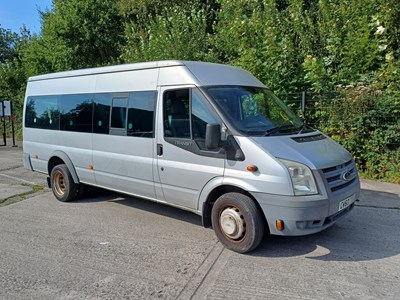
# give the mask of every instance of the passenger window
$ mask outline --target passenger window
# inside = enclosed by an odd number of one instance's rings
[[[49,129],[58,130],[60,125],[59,123],[59,119],[58,98],[54,96],[43,96],[39,97],[29,97],[27,101],[25,119],[25,126],[28,127],[34,128]]]
[[[127,103],[128,99],[126,98],[114,98],[112,104],[111,123],[111,127],[114,128],[122,129],[126,129],[126,121]]]
[[[179,90],[174,90],[165,92],[164,97],[164,137],[185,138],[191,138],[190,124],[189,109],[189,89],[181,89]]]
[[[60,97],[60,129],[67,131],[88,132],[92,132],[92,128],[93,94],[82,94],[80,95],[65,95]]]
[[[134,92],[129,94],[128,115],[127,134],[128,136],[147,137],[154,137],[154,116],[155,106],[157,94],[155,91],[148,91],[144,92]]]
[[[164,135],[167,139],[169,137],[176,138],[193,139],[199,147],[200,149],[205,150],[205,137],[207,124],[220,124],[215,115],[208,107],[200,91],[196,89],[181,89],[179,90],[166,91],[164,94],[164,101],[163,105],[164,113]]]
[[[192,114],[191,114],[193,138],[197,144],[201,149],[206,149],[205,144],[206,128],[207,124],[217,124],[219,123],[216,119],[213,114],[208,108],[203,101],[200,92],[197,90],[192,90],[192,95],[191,99],[192,107]]]
[[[105,94],[96,94],[95,99],[94,105],[93,122],[93,132],[96,133],[105,134],[109,134],[110,116],[110,110],[111,106],[112,98],[111,94],[103,93]]]

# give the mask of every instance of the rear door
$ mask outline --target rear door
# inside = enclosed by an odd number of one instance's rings
[[[207,123],[214,124],[221,122],[199,89],[192,86],[184,87],[163,87],[158,90],[162,98],[158,115],[158,122],[157,149],[157,169],[161,186],[163,200],[169,203],[193,209],[198,209],[198,198],[203,187],[212,179],[219,176],[223,176],[225,159],[219,152],[207,151],[205,147],[205,133]]]

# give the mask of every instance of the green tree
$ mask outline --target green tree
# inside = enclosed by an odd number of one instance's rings
[[[204,10],[194,11],[182,11],[175,8],[165,10],[162,16],[157,16],[148,24],[148,28],[145,34],[141,35],[134,40],[129,40],[125,49],[123,57],[126,62],[160,60],[172,59],[187,60],[212,60],[210,47],[207,30],[206,13]]]
[[[22,114],[22,109],[27,77],[25,68],[22,61],[22,54],[23,50],[29,42],[31,37],[28,28],[22,27],[19,34],[0,28],[0,43],[2,47],[0,51],[2,58],[0,62],[0,100],[9,99],[13,101],[14,113],[17,117],[17,121]],[[17,122],[17,134],[21,132],[21,123]]]
[[[25,53],[24,59],[30,74],[36,74],[88,67],[92,67],[117,63],[119,59],[121,45],[124,41],[123,28],[122,20],[117,9],[117,5],[115,1],[109,0],[100,1],[94,0],[53,0],[53,10],[49,11],[41,12],[42,24],[42,29],[40,35],[33,37],[32,41]]]
[[[216,2],[211,0],[201,1],[197,0],[183,1],[174,1],[170,0],[166,1],[154,0],[147,1],[129,0],[121,0],[119,3],[120,14],[124,16],[125,34],[127,43],[123,48],[123,53],[122,57],[124,61],[128,62],[171,59],[212,60],[209,41],[209,37],[213,32],[213,23],[215,19],[215,10],[217,6]]]
[[[220,9],[217,15],[217,22],[215,26],[216,35],[214,36],[213,43],[219,59],[224,62],[242,67],[250,71],[276,92],[281,93],[294,91],[303,88],[304,76],[301,66],[303,54],[301,42],[293,24],[296,19],[296,7],[290,4],[297,1],[277,1],[273,0],[263,1],[251,0],[253,1],[238,0],[234,1],[220,0]]]
[[[9,30],[2,28],[0,23],[0,64],[4,64],[7,60],[11,60],[16,57],[18,56],[18,54],[16,50],[16,45],[18,42],[19,38],[18,34],[15,33]]]

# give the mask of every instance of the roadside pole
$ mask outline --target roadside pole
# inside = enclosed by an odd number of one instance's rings
[[[10,100],[1,100],[0,103],[0,117],[2,117],[3,123],[3,135],[4,145],[0,145],[3,146],[7,146],[6,133],[6,117],[8,117],[10,122],[11,122],[12,135],[12,139],[13,143],[12,147],[18,147],[15,143],[15,132],[14,123],[15,117],[13,113],[12,101]]]
[[[0,101],[0,117],[2,118],[3,122],[3,145],[0,145],[1,146],[5,146],[7,145],[6,140],[6,131],[5,114],[5,108],[4,101]]]
[[[10,102],[10,116],[12,131],[12,139],[13,143],[12,147],[17,147],[17,145],[15,143],[15,134],[14,123],[15,117],[13,113],[13,108],[12,101],[8,101]]]

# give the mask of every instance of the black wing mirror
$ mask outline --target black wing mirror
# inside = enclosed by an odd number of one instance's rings
[[[221,125],[219,124],[207,124],[206,127],[205,146],[207,150],[212,150],[218,148],[220,143],[221,137]]]

